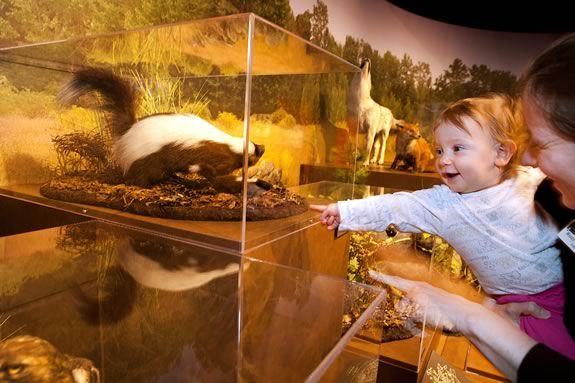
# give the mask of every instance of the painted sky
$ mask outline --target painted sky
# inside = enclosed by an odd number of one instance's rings
[[[519,75],[531,59],[558,36],[551,34],[534,34],[495,32],[456,26],[427,19],[405,11],[383,0],[323,0],[328,7],[329,23],[328,27],[338,42],[343,44],[347,35],[363,39],[382,54],[388,50],[400,58],[406,52],[415,62],[420,61],[429,63],[434,78],[441,74],[455,58],[461,58],[466,65],[485,64],[493,70],[507,70]],[[289,0],[295,16],[314,6],[316,0]]]

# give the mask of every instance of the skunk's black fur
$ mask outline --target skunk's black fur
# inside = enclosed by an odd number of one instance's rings
[[[122,169],[126,183],[146,187],[159,183],[178,172],[196,171],[211,181],[216,177],[228,175],[234,170],[242,167],[244,158],[244,138],[230,136],[197,116],[189,114],[157,114],[136,120],[137,93],[128,81],[106,70],[90,68],[76,72],[71,80],[61,91],[59,97],[62,104],[69,105],[76,102],[83,96],[93,92],[100,96],[101,108],[108,113],[107,124],[114,140],[113,154],[116,161]],[[264,146],[249,142],[248,147],[248,165],[254,165],[264,153]]]

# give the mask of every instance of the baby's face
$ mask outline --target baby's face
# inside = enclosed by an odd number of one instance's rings
[[[434,133],[436,160],[436,168],[443,181],[451,190],[461,193],[467,193],[481,190],[496,185],[501,181],[502,175],[501,169],[495,165],[497,145],[488,132],[483,130],[474,120],[464,116],[463,122],[469,133],[450,124],[445,124],[438,126]]]

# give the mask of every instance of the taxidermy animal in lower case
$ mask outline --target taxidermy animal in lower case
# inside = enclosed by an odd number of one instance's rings
[[[99,372],[89,360],[68,355],[59,351],[49,342],[40,338],[31,336],[19,336],[0,342],[0,382],[23,383],[100,383]]]
[[[431,163],[434,157],[431,152],[429,144],[420,134],[420,129],[418,124],[411,124],[404,121],[396,121],[397,128],[396,147],[395,157],[390,169],[400,169],[407,170],[411,169],[412,172],[424,172]]]
[[[233,171],[243,166],[244,152],[244,138],[230,136],[196,115],[188,114],[159,114],[147,116],[137,120],[135,114],[137,103],[137,93],[128,81],[106,70],[91,68],[74,73],[73,78],[60,92],[59,99],[62,104],[69,105],[77,102],[80,97],[95,91],[103,101],[102,109],[111,114],[107,121],[114,140],[113,149],[114,159],[122,169],[126,183],[143,187],[148,187],[161,182],[179,172],[197,172],[211,181],[215,181],[216,177],[229,175]],[[254,165],[264,153],[264,146],[248,142],[248,165]]]

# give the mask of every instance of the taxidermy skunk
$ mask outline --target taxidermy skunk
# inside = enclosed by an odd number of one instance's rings
[[[126,183],[143,187],[147,187],[161,182],[178,172],[197,172],[212,182],[216,177],[226,175],[243,166],[243,138],[231,136],[223,132],[208,122],[193,114],[159,114],[147,116],[138,120],[135,115],[137,98],[136,92],[129,82],[107,70],[91,68],[74,73],[73,79],[63,88],[59,96],[60,102],[65,105],[72,105],[81,97],[91,92],[96,92],[102,100],[102,108],[111,114],[107,121],[114,140],[113,155],[123,172]],[[264,146],[249,142],[248,155],[248,165],[254,165],[264,153]]]

